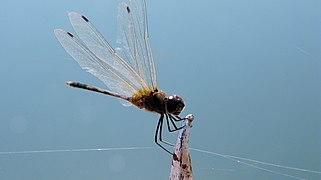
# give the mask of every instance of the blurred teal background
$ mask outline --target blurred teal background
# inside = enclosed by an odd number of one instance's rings
[[[170,94],[179,94],[185,99],[187,106],[182,116],[192,112],[195,116],[194,125],[191,131],[190,146],[209,151],[245,157],[278,164],[320,171],[321,167],[321,23],[321,0],[253,0],[233,1],[229,0],[201,1],[163,1],[147,1],[151,40],[159,81],[159,88]],[[105,87],[100,81],[80,68],[62,48],[54,36],[53,28],[63,28],[73,32],[67,18],[67,11],[76,11],[84,13],[114,46],[116,42],[116,18],[119,1],[99,0],[42,1],[38,0],[21,1],[13,0],[2,0],[0,7],[1,26],[0,57],[0,80],[1,84],[0,103],[0,152],[16,151],[76,149],[110,147],[156,147],[149,150],[74,152],[23,154],[0,154],[0,180],[40,179],[47,180],[58,180],[155,179],[159,180],[168,179],[172,158],[154,144],[154,132],[158,116],[132,107],[124,107],[115,99],[98,94],[67,87],[63,82],[71,80],[83,82],[101,87]],[[216,156],[191,151],[194,174],[195,179],[204,180],[209,179],[240,180],[257,179],[264,180],[289,178],[260,170]],[[269,169],[308,179],[321,179],[321,175],[274,168]],[[176,134],[165,135],[172,142],[176,141]]]

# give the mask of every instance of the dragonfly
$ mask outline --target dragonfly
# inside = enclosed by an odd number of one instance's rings
[[[55,29],[54,34],[64,49],[80,66],[83,69],[95,76],[105,84],[110,89],[107,90],[78,82],[68,81],[66,84],[73,87],[100,93],[120,99],[123,105],[133,105],[137,107],[160,115],[156,128],[155,137],[155,143],[167,152],[173,154],[163,146],[165,144],[172,145],[172,144],[164,140],[162,136],[164,117],[166,118],[167,127],[169,132],[173,132],[183,128],[175,126],[175,122],[185,120],[178,115],[183,111],[185,104],[183,100],[180,96],[175,94],[169,96],[164,92],[158,89],[157,77],[153,57],[148,30],[146,3],[145,0],[129,0],[128,4],[124,2],[119,5],[117,17],[118,26],[117,35],[117,41],[120,45],[120,48],[113,48],[111,45],[91,22],[88,18],[81,14],[76,12],[68,12],[70,22],[72,26],[79,38],[77,38],[71,33],[62,29]]]

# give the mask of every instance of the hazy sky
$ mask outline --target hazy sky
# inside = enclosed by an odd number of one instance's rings
[[[159,83],[159,88],[170,94],[179,94],[186,102],[186,108],[181,116],[192,113],[196,116],[191,131],[190,146],[208,151],[244,157],[287,166],[321,171],[321,62],[321,0],[249,0],[165,1],[147,1],[150,34]],[[105,88],[104,84],[94,77],[80,68],[62,48],[54,36],[53,28],[62,28],[73,31],[67,19],[67,11],[81,11],[97,26],[112,45],[116,45],[116,26],[117,6],[122,1],[102,0],[41,1],[37,0],[24,1],[10,0],[2,0],[0,7],[1,26],[0,57],[0,80],[1,84],[0,103],[0,152],[44,150],[58,150],[117,147],[156,147],[152,149],[21,154],[0,154],[0,179],[7,180],[37,179],[56,180],[156,179],[161,180],[168,178],[171,164],[171,157],[154,144],[154,133],[158,116],[132,107],[124,107],[115,99],[102,95],[67,87],[63,82],[71,80],[78,81]],[[191,151],[192,164],[195,179],[222,179],[227,180],[238,179],[286,179],[292,178],[267,172],[217,156]],[[321,174],[301,172],[266,166],[261,166],[272,170],[307,179],[321,179]],[[175,142],[177,134],[164,133],[167,140]]]

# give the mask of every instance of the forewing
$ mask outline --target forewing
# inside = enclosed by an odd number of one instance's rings
[[[60,29],[55,29],[54,31],[55,35],[63,47],[78,63],[81,67],[98,78],[110,89],[114,92],[124,96],[131,97],[136,91],[135,87],[132,86],[128,81],[128,80],[123,78],[116,73],[115,74],[115,69],[105,62],[103,61],[91,51],[80,41],[76,38],[70,33],[64,30]]]
[[[119,7],[118,17],[118,27],[117,42],[121,44],[121,50],[119,52],[122,56],[139,75],[144,81],[148,85],[149,90],[153,90],[157,88],[157,79],[156,72],[151,49],[149,38],[147,22],[146,5],[144,0],[130,0],[128,5],[125,3],[121,3]]]
[[[75,12],[68,13],[69,19],[74,29],[79,37],[88,49],[96,56],[110,67],[112,68],[114,73],[115,73],[119,76],[124,79],[133,87],[138,91],[140,89],[144,89],[148,87],[144,80],[137,73],[122,57],[120,57],[112,47],[90,21],[85,16]]]

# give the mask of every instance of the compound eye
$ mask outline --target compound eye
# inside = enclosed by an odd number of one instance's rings
[[[168,113],[175,115],[179,115],[183,109],[184,109],[185,105],[183,101],[180,97],[176,95],[171,95],[173,96],[169,96],[167,102],[167,109],[166,109]]]

